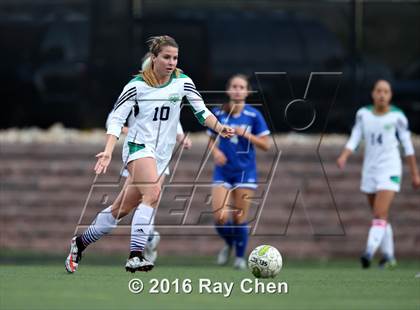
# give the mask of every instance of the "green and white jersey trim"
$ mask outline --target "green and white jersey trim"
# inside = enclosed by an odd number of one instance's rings
[[[365,150],[364,159],[364,173],[390,170],[397,175],[401,173],[401,161],[399,149],[400,142],[404,150],[406,156],[414,154],[414,148],[412,143],[407,119],[404,114],[399,108],[392,106],[386,114],[380,115],[376,115],[372,106],[366,106],[361,108],[357,111],[355,124],[352,130],[351,136],[345,147],[355,152],[361,141],[364,141]]]
[[[186,74],[181,74],[177,78],[174,73],[170,80],[165,84],[159,87],[152,87],[146,84],[144,80],[140,76],[136,76],[125,86],[114,107],[108,119],[107,126],[107,133],[119,137],[122,128],[134,106],[138,105],[138,115],[129,123],[129,129],[127,140],[134,143],[144,145],[154,153],[156,158],[165,158],[170,157],[176,141],[177,128],[179,121],[182,98],[186,97],[190,106],[200,123],[204,124],[205,119],[212,113],[206,107],[200,94],[196,89],[192,80]]]

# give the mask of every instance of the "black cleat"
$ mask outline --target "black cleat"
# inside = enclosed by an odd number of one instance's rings
[[[370,267],[371,263],[371,261],[366,254],[365,254],[360,257],[360,261],[363,269],[368,269]]]
[[[125,268],[127,272],[135,273],[137,271],[143,272],[147,272],[153,269],[154,265],[153,263],[149,261],[145,258],[144,257],[141,252],[133,252],[129,254],[131,255],[130,256],[126,263]]]
[[[390,259],[385,256],[383,256],[379,262],[378,267],[384,269],[391,269],[389,270],[395,269],[397,265],[397,260],[396,262],[395,258]]]

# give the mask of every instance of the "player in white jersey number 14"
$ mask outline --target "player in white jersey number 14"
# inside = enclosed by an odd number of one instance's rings
[[[404,153],[410,171],[413,188],[416,189],[420,187],[420,179],[413,146],[408,128],[408,122],[403,112],[391,104],[392,92],[390,82],[383,80],[378,80],[373,87],[372,93],[373,105],[366,106],[359,109],[356,116],[356,122],[353,128],[350,138],[341,154],[337,160],[337,164],[342,170],[345,166],[348,158],[357,148],[360,142],[364,140],[365,149],[361,185],[361,191],[367,195],[368,201],[373,213],[373,218],[368,237],[366,248],[360,259],[363,268],[368,268],[376,251],[379,247],[383,255],[379,263],[379,267],[396,267],[396,262],[394,252],[393,232],[388,217],[390,206],[397,192],[399,192],[402,175],[402,164],[399,149],[399,144],[403,145]]]
[[[81,257],[82,252],[86,247],[111,231],[122,217],[135,208],[131,226],[130,254],[125,265],[125,269],[131,272],[151,270],[154,266],[152,262],[146,259],[143,254],[146,243],[153,228],[153,220],[166,170],[176,141],[177,126],[179,121],[181,100],[185,96],[189,102],[190,106],[200,123],[214,130],[223,137],[232,137],[235,133],[231,127],[219,123],[217,119],[206,107],[192,80],[176,67],[178,60],[178,45],[173,38],[166,36],[152,37],[149,43],[149,51],[151,55],[151,62],[149,66],[125,86],[114,107],[113,111],[108,118],[107,131],[107,141],[104,151],[96,155],[98,159],[94,169],[97,174],[105,173],[110,163],[114,147],[128,116],[137,103],[139,112],[134,121],[129,127],[127,138],[128,144],[126,167],[129,173],[125,184],[120,194],[112,205],[100,212],[90,226],[79,236],[73,238],[70,247],[70,251],[65,263],[66,270],[71,273],[77,270]]]

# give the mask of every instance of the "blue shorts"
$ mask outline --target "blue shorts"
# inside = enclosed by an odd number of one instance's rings
[[[222,185],[226,188],[230,189],[237,188],[244,188],[257,189],[257,173],[255,169],[247,170],[236,172],[227,171],[222,167],[216,166],[214,170],[213,177],[213,185],[217,186]]]

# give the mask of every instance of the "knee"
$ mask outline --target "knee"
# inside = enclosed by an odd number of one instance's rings
[[[246,220],[245,212],[241,209],[236,209],[233,213],[233,223],[236,224],[243,224]]]
[[[215,217],[215,224],[218,225],[225,225],[227,223],[228,219],[226,216],[218,216],[220,217]]]
[[[223,210],[221,210],[214,212],[214,220],[216,225],[225,225],[228,221],[228,212],[224,212],[226,211],[222,209]]]

